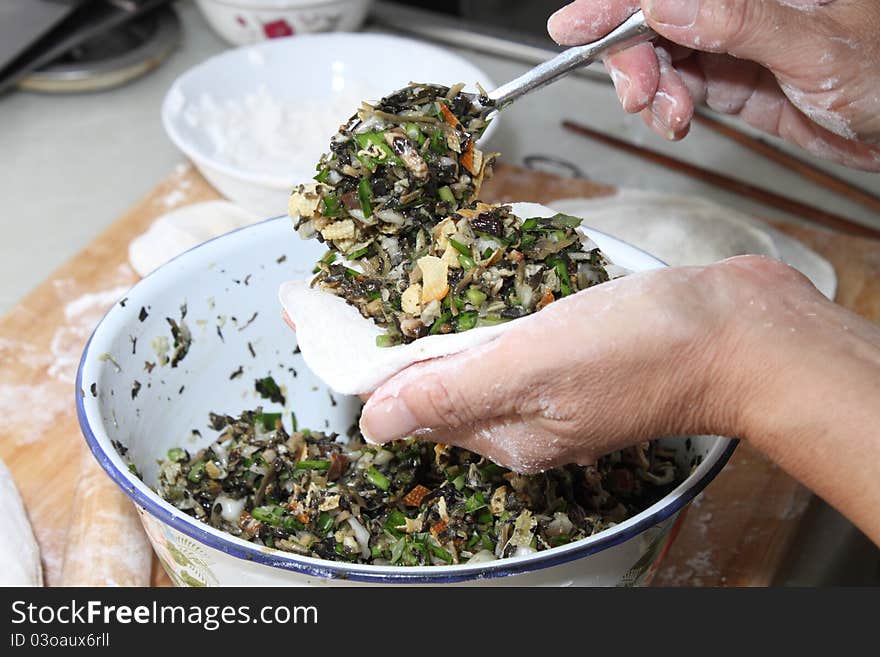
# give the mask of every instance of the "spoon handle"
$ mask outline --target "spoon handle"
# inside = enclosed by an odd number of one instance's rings
[[[647,23],[642,10],[638,10],[629,18],[605,36],[588,44],[567,49],[552,59],[537,66],[521,76],[499,87],[489,94],[489,98],[495,102],[494,109],[500,110],[526,94],[550,84],[575,69],[588,64],[602,56],[613,53],[640,42],[651,40],[657,36]]]

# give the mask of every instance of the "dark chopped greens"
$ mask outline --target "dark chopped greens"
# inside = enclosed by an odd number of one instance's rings
[[[463,332],[479,326],[494,325],[535,312],[556,300],[609,279],[609,262],[596,246],[575,231],[581,219],[560,214],[547,218],[528,218],[522,221],[512,213],[509,206],[478,203],[471,209],[462,209],[431,227],[422,227],[409,236],[405,250],[389,261],[391,268],[377,268],[377,263],[361,261],[362,273],[326,257],[318,262],[314,284],[343,298],[388,332],[379,338],[379,346],[391,346],[412,341],[427,335]]]
[[[271,375],[260,379],[255,380],[255,391],[263,398],[282,405],[282,407],[285,403],[285,397],[279,386]]]
[[[483,180],[490,172],[495,155],[484,155],[474,143],[488,126],[482,112],[489,99],[462,93],[462,84],[451,88],[438,85],[414,84],[382,99],[374,106],[365,104],[331,140],[329,153],[323,155],[317,167],[316,184],[298,186],[290,196],[289,211],[302,237],[316,237],[351,261],[383,256],[395,236],[411,232],[414,227],[433,225],[438,217],[470,204],[477,198]]]
[[[551,548],[595,534],[638,513],[665,495],[681,478],[674,461],[674,453],[656,443],[645,443],[605,456],[594,466],[566,466],[535,475],[518,475],[466,450],[407,439],[381,447],[366,445],[357,435],[344,445],[336,435],[304,430],[286,431],[279,414],[256,410],[237,417],[211,414],[211,426],[222,433],[212,445],[193,454],[175,447],[160,464],[158,488],[161,496],[180,509],[206,523],[257,544],[329,560],[409,566],[487,561]]]
[[[290,197],[289,212],[300,235],[327,243],[330,251],[316,264],[313,284],[346,300],[388,332],[378,337],[377,344],[385,348],[427,336],[465,331],[514,319],[534,312],[560,298],[609,279],[608,262],[596,246],[576,232],[580,219],[561,214],[551,218],[517,218],[506,205],[488,205],[479,201],[479,192],[497,154],[485,155],[474,144],[485,129],[489,98],[461,93],[462,84],[451,88],[436,85],[414,84],[386,97],[374,106],[366,105],[331,139],[330,150],[319,162],[315,184],[298,186]]]

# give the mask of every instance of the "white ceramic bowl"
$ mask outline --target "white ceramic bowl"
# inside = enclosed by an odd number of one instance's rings
[[[373,0],[196,0],[198,6],[208,23],[226,41],[234,45],[243,45],[269,39],[319,32],[350,31],[359,28],[364,21]]]
[[[83,355],[78,372],[76,403],[82,430],[95,457],[138,508],[148,536],[174,582],[181,585],[280,585],[458,583],[501,585],[623,585],[643,583],[667,544],[678,513],[721,469],[735,446],[726,438],[702,437],[675,441],[681,466],[694,468],[690,476],[666,497],[636,516],[604,532],[562,547],[482,564],[415,568],[351,564],[304,557],[250,543],[205,525],[163,501],[149,486],[156,483],[157,463],[173,445],[198,450],[215,438],[206,425],[209,411],[236,414],[261,404],[268,410],[281,410],[254,394],[254,379],[271,374],[285,390],[289,410],[296,412],[300,426],[345,433],[355,419],[361,403],[353,398],[334,398],[308,370],[295,350],[295,336],[281,319],[275,292],[282,281],[307,276],[324,249],[316,242],[297,239],[287,218],[276,218],[227,234],[183,254],[138,283],[111,309],[95,331]],[[166,317],[180,319],[182,304],[194,339],[188,355],[173,368],[166,364],[146,373],[143,362],[157,360],[151,344],[157,338],[171,338]],[[662,263],[635,248],[596,231],[586,231],[614,261],[635,271],[659,267]],[[132,474],[112,443],[122,444],[145,481]],[[141,385],[136,397],[131,397],[135,380]],[[230,378],[241,367],[241,376]]]
[[[213,104],[238,103],[265,93],[282,106],[337,110],[341,99],[363,91],[373,91],[378,98],[413,81],[432,82],[450,85],[462,82],[475,92],[477,82],[489,90],[495,85],[488,75],[459,56],[437,47],[408,39],[376,34],[323,34],[275,40],[225,52],[202,63],[180,76],[169,89],[162,106],[162,121],[167,133],[176,146],[190,158],[209,182],[226,197],[258,215],[273,216],[286,212],[288,196],[293,185],[310,181],[315,174],[314,167],[339,125],[355,113],[359,103],[354,104],[339,117],[330,117],[330,130],[308,148],[300,150],[290,163],[273,164],[269,172],[251,160],[235,163],[218,151],[217,138],[203,121],[193,121],[207,97]],[[493,121],[482,138],[487,140],[496,126]]]

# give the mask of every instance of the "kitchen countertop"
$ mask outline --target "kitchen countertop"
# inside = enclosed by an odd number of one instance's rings
[[[120,88],[95,94],[60,95],[14,92],[0,97],[0,148],[7,166],[0,180],[0,194],[5,208],[0,218],[6,248],[0,263],[0,315],[161,180],[183,157],[164,134],[159,115],[160,102],[173,80],[185,70],[228,47],[209,28],[192,2],[186,1],[176,4],[183,25],[181,45],[157,70]],[[783,216],[766,208],[564,132],[559,124],[563,118],[574,118],[630,140],[779,191],[809,203],[879,226],[880,218],[861,207],[842,200],[698,126],[684,142],[669,145],[643,127],[639,118],[622,113],[610,85],[571,77],[525,99],[506,111],[489,146],[504,153],[505,161],[520,165],[528,155],[552,156],[576,165],[586,176],[600,182],[701,195],[766,216]],[[454,48],[500,82],[526,71],[526,65],[487,55]],[[822,163],[828,169],[867,188],[876,187],[879,177]]]

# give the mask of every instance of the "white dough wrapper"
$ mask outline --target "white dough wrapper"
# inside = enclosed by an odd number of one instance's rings
[[[235,204],[225,201],[208,201],[184,206],[163,215],[156,219],[147,231],[136,238],[129,245],[129,261],[133,269],[142,277],[147,275],[160,266],[189,249],[211,239],[236,229],[255,223],[259,218]]]
[[[516,321],[485,327],[478,327],[462,333],[428,336],[407,344],[384,348],[376,346],[376,337],[386,332],[340,297],[309,286],[309,281],[291,281],[283,284],[279,291],[279,301],[296,326],[297,342],[307,365],[325,384],[340,394],[369,394],[396,373],[417,362],[450,355],[487,343],[513,327]],[[608,237],[592,233],[593,238],[614,263],[633,269],[644,269],[662,266],[652,258],[623,244],[622,258],[616,257]],[[513,203],[513,212],[521,218],[554,216],[556,211],[534,203]]]
[[[368,394],[396,373],[417,362],[449,355],[486,343],[510,328],[515,322],[508,322],[494,326],[477,328],[461,333],[428,336],[407,344],[384,348],[376,346],[376,337],[386,332],[372,321],[363,317],[357,309],[342,298],[318,289],[309,287],[309,281],[293,281],[282,284],[279,293],[281,304],[296,325],[296,339],[306,364],[314,374],[337,393],[349,395]]]
[[[802,272],[827,297],[833,299],[836,291],[836,276],[832,265],[799,242],[754,217],[699,197],[688,197],[644,190],[621,189],[615,196],[565,199],[551,202],[555,210],[584,218],[585,224],[626,241],[653,254],[671,266],[704,265],[739,255],[752,254],[769,256],[787,263]]]
[[[42,586],[43,580],[40,552],[20,496],[10,472],[4,462],[0,459],[0,586]]]
[[[134,505],[109,477],[90,453],[84,452],[79,474],[65,547],[60,586],[69,587],[92,586],[113,586],[122,587],[149,586],[153,553]]]

